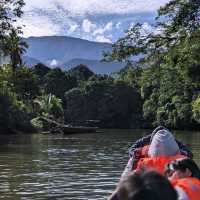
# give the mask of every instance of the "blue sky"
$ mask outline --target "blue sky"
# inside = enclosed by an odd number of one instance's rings
[[[17,23],[25,25],[24,30],[24,37],[35,36],[43,36],[62,35],[81,38],[93,41],[104,42],[113,42],[123,35],[124,31],[128,29],[133,24],[137,22],[142,22],[145,28],[150,28],[156,14],[156,10],[161,6],[168,2],[170,0],[25,0],[26,5],[24,8],[24,17]]]

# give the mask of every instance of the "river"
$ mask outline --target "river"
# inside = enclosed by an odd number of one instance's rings
[[[0,135],[0,200],[44,200],[48,199],[69,200],[102,200],[107,198],[114,188],[126,163],[128,158],[127,151],[128,147],[137,139],[150,131],[144,130],[103,130],[103,133],[88,134],[64,135],[44,135],[40,134],[26,135]],[[187,144],[193,151],[195,159],[200,166],[200,132],[182,131],[177,131],[175,134],[177,138]]]

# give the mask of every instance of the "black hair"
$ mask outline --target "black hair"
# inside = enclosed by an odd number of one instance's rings
[[[188,169],[191,171],[191,176],[200,179],[200,170],[198,166],[192,159],[188,158],[181,158],[183,159],[179,159],[169,162],[166,167],[168,171],[173,170],[180,170],[184,172],[187,168]]]
[[[117,192],[117,196],[118,200],[177,200],[177,194],[176,192],[170,183],[167,178],[154,171],[150,171],[148,172],[142,172],[134,173],[129,176],[121,183],[120,184]]]

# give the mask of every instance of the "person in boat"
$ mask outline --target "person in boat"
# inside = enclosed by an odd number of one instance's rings
[[[164,175],[165,169],[166,164],[171,161],[176,159],[186,157],[183,155],[181,155],[179,147],[175,140],[174,135],[173,137],[172,133],[165,129],[160,129],[162,130],[157,131],[155,135],[153,137],[148,149],[147,154],[144,158],[140,158],[137,162],[133,168],[135,170],[140,170],[144,168],[149,170],[150,169],[156,170],[158,172]]]
[[[172,186],[167,178],[154,171],[150,171],[146,172],[139,172],[133,173],[128,176],[121,182],[120,183],[117,189],[115,194],[108,199],[109,200],[177,200],[177,194],[175,190]]]
[[[142,159],[151,157],[155,157],[156,155],[163,156],[163,155],[168,156],[175,156],[177,153],[177,156],[183,155],[192,158],[193,156],[192,152],[183,144],[179,141],[175,139],[168,129],[162,126],[158,126],[151,134],[136,141],[134,145],[133,144],[129,151],[130,158],[122,174],[121,179],[129,173],[135,168],[137,168],[136,166],[138,162]],[[165,163],[163,159],[162,166],[160,169],[160,171],[164,172],[164,166],[166,161],[167,163],[167,159],[166,158]],[[158,137],[156,136],[163,132],[163,133],[167,134],[166,136],[162,134]],[[156,146],[161,146],[164,145],[163,148],[158,149]],[[162,143],[159,141],[162,137],[163,139]],[[166,142],[164,143],[163,143],[165,139],[164,137],[166,137]],[[171,159],[176,159],[176,157],[172,157]],[[149,151],[150,146],[151,150]],[[165,152],[161,151],[165,150]],[[157,152],[155,155],[155,151]],[[175,150],[175,152],[172,151]]]
[[[172,184],[176,190],[178,194],[178,200],[199,200],[200,198],[200,170],[198,166],[192,159],[188,158],[184,158],[182,159],[178,159],[174,161],[169,162],[166,166],[166,175],[170,180]]]
[[[134,143],[129,149],[129,155],[130,157],[134,157],[134,156],[138,157],[138,151],[140,151],[142,147],[149,145],[150,145],[151,142],[155,134],[160,130],[165,130],[169,131],[166,127],[162,126],[158,126],[158,127],[154,129],[152,133],[147,135],[147,136],[141,138],[135,142]],[[185,155],[190,158],[192,159],[193,158],[193,154],[188,147],[178,140],[176,138],[175,140],[179,147],[181,154]]]

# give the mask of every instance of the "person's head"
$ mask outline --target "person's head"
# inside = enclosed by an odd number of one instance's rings
[[[159,126],[155,128],[151,134],[151,139],[150,140],[151,142],[153,138],[156,133],[161,130],[165,130],[169,131],[166,127],[162,126]]]
[[[177,196],[176,192],[170,183],[165,177],[154,171],[150,171],[148,172],[140,172],[134,173],[130,175],[124,180],[119,184],[118,190],[116,195],[118,200],[177,200]]]
[[[166,166],[166,174],[169,178],[173,179],[178,178],[192,177],[196,177],[196,178],[200,179],[200,170],[196,163],[191,159],[189,158],[181,158],[183,159],[179,159],[169,162]]]
[[[179,148],[177,143],[176,142],[174,137],[171,132],[170,132],[166,129],[160,129],[162,130],[158,130],[154,135],[150,144],[148,153],[149,157],[164,156],[173,156],[179,153]]]

